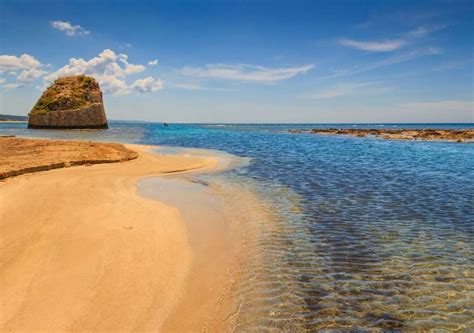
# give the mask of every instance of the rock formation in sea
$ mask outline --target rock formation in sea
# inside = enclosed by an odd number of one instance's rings
[[[393,129],[361,129],[363,128],[347,129],[329,128],[327,129],[319,129],[301,130],[299,129],[289,130],[290,133],[305,133],[331,135],[348,135],[360,137],[372,136],[376,137],[380,137],[384,139],[401,140],[413,140],[436,141],[474,142],[474,129]]]
[[[85,128],[96,128],[94,129],[108,128],[108,125],[103,103],[102,93],[98,83],[94,78],[82,75],[77,76],[70,76],[57,79],[42,95],[29,113],[28,128],[68,129]]]

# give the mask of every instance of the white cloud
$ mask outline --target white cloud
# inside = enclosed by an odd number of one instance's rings
[[[9,70],[24,69],[33,69],[42,66],[40,62],[32,56],[27,54],[24,54],[19,57],[11,55],[0,55],[0,72]]]
[[[20,73],[17,78],[18,82],[23,84],[30,83],[38,78],[39,78],[46,74],[47,72],[42,70],[36,69],[28,69],[30,70],[25,70]]]
[[[0,85],[4,83],[5,83],[6,80],[4,78],[0,78]]]
[[[144,65],[130,64],[128,61],[128,56],[125,54],[119,54],[118,56],[118,60],[125,65],[124,74],[126,75],[130,74],[134,74],[142,72],[145,70],[145,66]]]
[[[83,74],[92,76],[98,80],[104,93],[108,93],[117,95],[121,95],[129,93],[133,90],[144,92],[150,92],[160,90],[156,88],[160,85],[164,85],[162,81],[151,78],[153,83],[149,82],[148,78],[144,78],[142,83],[140,79],[131,85],[127,84],[125,79],[131,75],[143,72],[146,69],[144,65],[129,63],[127,54],[117,54],[110,49],[106,49],[97,56],[87,60],[80,58],[70,58],[69,63],[56,71],[44,77],[45,84],[50,84],[56,79],[60,77],[74,75],[79,75]]]
[[[65,21],[58,20],[54,21],[51,21],[50,24],[53,28],[61,31],[65,32],[67,36],[74,37],[72,36],[89,35],[90,33],[91,32],[78,25],[73,25],[69,22]]]
[[[133,83],[132,88],[139,92],[143,93],[146,92],[152,92],[160,90],[163,88],[164,84],[162,80],[156,80],[151,77],[145,77],[147,78],[139,79],[137,80]]]
[[[41,69],[44,65],[34,57],[28,54],[24,54],[18,57],[13,55],[0,55],[0,73],[8,76],[9,78],[16,77],[15,83],[10,80],[7,84],[2,84],[3,88],[11,89],[23,86],[34,81],[47,73]],[[5,83],[7,80],[5,77],[0,79]]]
[[[360,41],[348,39],[340,39],[339,42],[341,45],[354,48],[361,50],[375,52],[388,52],[396,50],[404,46],[406,43],[405,41],[400,39],[396,40],[376,41]]]
[[[312,69],[315,65],[307,65],[299,67],[275,68],[268,68],[260,66],[242,65],[209,64],[204,67],[185,67],[179,71],[182,75],[200,78],[205,78],[229,80],[261,82],[274,82],[289,79],[296,76],[296,75],[305,73]]]
[[[382,60],[375,62],[371,62],[367,65],[355,67],[350,69],[333,70],[334,74],[325,78],[330,78],[348,76],[370,71],[383,67],[405,62],[410,61],[423,56],[433,55],[437,55],[441,53],[440,49],[433,47],[429,47],[425,48],[417,49],[407,52],[388,57]]]
[[[127,54],[116,54],[113,50],[106,49],[97,56],[91,59],[87,60],[80,58],[70,58],[68,64],[51,73],[48,73],[40,68],[46,66],[42,64],[31,55],[25,54],[19,57],[15,56],[5,55],[0,55],[0,72],[7,71],[11,76],[12,72],[16,77],[16,81],[3,84],[1,87],[11,89],[27,85],[39,78],[44,76],[44,84],[51,84],[55,79],[65,76],[86,74],[95,77],[99,82],[104,92],[118,95],[129,93],[134,90],[142,92],[151,92],[160,90],[163,86],[163,82],[149,77],[137,80],[132,84],[127,84],[125,80],[128,76],[140,73],[146,70],[146,65],[129,63]]]
[[[427,36],[436,31],[443,29],[447,27],[447,25],[437,25],[429,27],[420,26],[406,33],[400,35],[401,37],[396,39],[392,39],[380,41],[368,41],[348,39],[341,39],[337,42],[341,45],[365,51],[376,52],[388,52],[395,51],[401,48],[414,41],[414,39],[419,39]]]
[[[156,60],[150,61],[148,63],[149,66],[154,66],[158,65],[158,59],[154,59]]]
[[[437,25],[435,26],[427,27],[421,26],[416,28],[412,30],[407,33],[406,34],[407,37],[416,38],[421,38],[426,36],[436,31],[444,29],[448,26],[446,25]]]
[[[145,66],[143,65],[137,65],[133,64],[125,63],[125,68],[124,73],[127,75],[131,74],[135,74],[143,72],[145,70]]]

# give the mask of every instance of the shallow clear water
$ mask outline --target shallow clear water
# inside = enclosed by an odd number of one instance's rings
[[[272,207],[272,221],[253,221],[263,229],[254,245],[262,256],[249,261],[244,284],[239,292],[237,331],[292,330],[314,330],[320,328],[423,330],[434,328],[453,330],[474,329],[474,144],[439,142],[391,141],[381,139],[284,133],[288,128],[343,127],[334,125],[174,125],[165,127],[160,124],[142,123],[113,123],[109,131],[28,131],[23,124],[0,125],[0,135],[10,134],[67,138],[76,138],[215,149],[251,159],[249,163],[219,175],[237,186],[250,187],[259,194],[267,207]],[[466,128],[474,126],[451,124],[436,127]],[[404,128],[411,126],[398,124],[382,126]],[[431,125],[412,125],[416,127],[435,127]]]

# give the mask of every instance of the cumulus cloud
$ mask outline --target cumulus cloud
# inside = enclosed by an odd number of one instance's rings
[[[36,58],[28,54],[24,54],[19,57],[12,55],[0,55],[0,72],[11,70],[24,69],[34,69],[43,65]]]
[[[38,78],[39,78],[46,74],[47,72],[42,70],[36,69],[28,69],[30,70],[25,70],[20,73],[17,78],[17,81],[24,84],[32,82]]]
[[[400,39],[396,40],[376,41],[362,41],[347,39],[339,39],[339,43],[344,46],[355,48],[360,50],[376,52],[388,52],[396,50],[404,46],[406,43],[405,41]]]
[[[117,57],[118,61],[120,61],[125,66],[124,70],[124,74],[126,75],[130,74],[134,74],[143,72],[145,70],[145,66],[144,65],[136,64],[132,64],[128,62],[128,56],[125,54],[119,54]],[[109,51],[111,50],[107,50],[105,51]]]
[[[147,78],[139,79],[137,80],[133,83],[132,88],[139,92],[143,93],[148,92],[152,92],[157,91],[162,89],[164,84],[162,80],[156,80],[151,77],[145,77]]]
[[[203,67],[185,67],[179,71],[183,75],[192,77],[217,79],[242,81],[265,82],[275,82],[288,79],[307,72],[312,69],[314,65],[308,65],[297,67],[275,68],[268,68],[260,66],[246,65],[241,64],[237,65],[214,64],[210,64]]]
[[[149,61],[148,64],[150,66],[154,66],[158,65],[158,59],[154,59],[156,60]]]
[[[12,89],[26,85],[46,74],[46,72],[40,68],[44,65],[34,57],[28,54],[24,54],[20,56],[8,55],[0,55],[0,73],[8,77],[6,78],[1,78],[1,84],[3,88]],[[15,81],[11,82],[13,78]]]
[[[66,35],[70,37],[84,35],[89,35],[90,33],[91,32],[78,25],[73,25],[69,22],[65,21],[58,20],[54,21],[51,21],[50,24],[53,28],[61,31],[66,33]]]
[[[63,76],[78,75],[83,74],[92,76],[98,80],[104,93],[108,93],[118,95],[127,94],[134,90],[142,92],[151,92],[159,90],[163,85],[162,80],[156,80],[150,77],[136,80],[133,84],[126,84],[126,77],[143,72],[147,68],[143,65],[130,63],[126,54],[117,54],[110,49],[106,49],[97,56],[87,60],[80,58],[70,58],[69,63],[55,71],[45,76],[44,80],[46,84],[50,84],[56,79]],[[151,83],[149,79],[154,80]]]
[[[64,76],[79,75],[83,74],[92,76],[98,80],[104,93],[109,93],[117,95],[126,94],[133,91],[142,92],[154,92],[160,90],[163,86],[163,81],[148,77],[136,80],[130,84],[125,81],[129,77],[144,72],[147,66],[140,64],[136,64],[129,62],[128,55],[121,53],[117,54],[110,49],[106,49],[97,56],[87,60],[80,58],[70,58],[68,64],[50,73],[42,69],[46,66],[32,56],[25,53],[19,57],[11,55],[0,55],[0,72],[15,78],[14,82],[10,79],[3,78],[1,84],[3,88],[11,89],[27,85],[42,77],[45,84],[49,85],[56,79]]]

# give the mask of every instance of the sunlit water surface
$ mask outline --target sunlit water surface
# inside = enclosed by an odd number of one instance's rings
[[[28,131],[23,124],[0,125],[0,135],[13,134],[25,136],[87,139],[221,150],[238,156],[250,158],[250,162],[217,175],[201,175],[202,183],[219,181],[252,190],[260,196],[272,220],[260,219],[252,222],[260,231],[253,245],[260,255],[248,260],[244,281],[238,294],[234,319],[236,331],[306,331],[349,328],[359,331],[375,329],[410,330],[427,330],[432,328],[474,331],[474,144],[438,142],[390,141],[382,139],[285,133],[287,129],[337,126],[307,125],[169,125],[142,123],[112,123],[110,131]],[[410,125],[371,125],[379,128],[406,128]],[[436,125],[445,128],[466,128],[474,125]],[[435,127],[431,125],[417,125],[412,127]],[[262,209],[258,206],[241,209]]]

